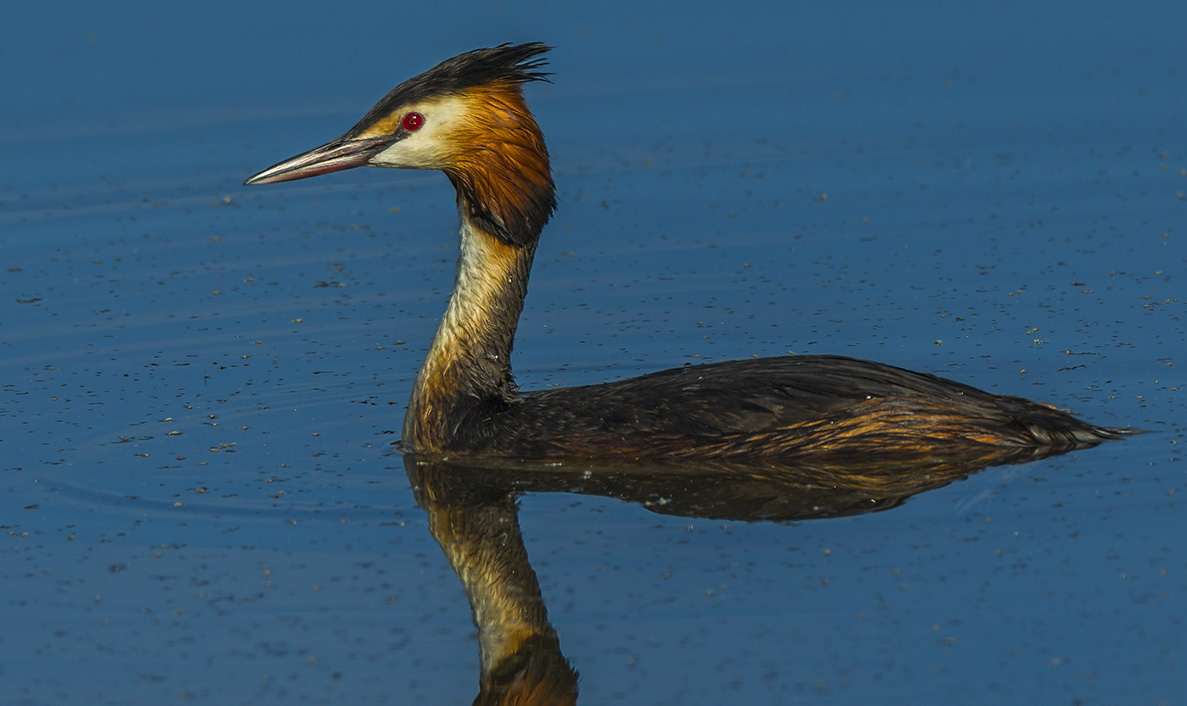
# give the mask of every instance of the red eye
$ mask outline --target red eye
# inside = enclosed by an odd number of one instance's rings
[[[415,131],[421,128],[424,124],[425,120],[424,116],[419,113],[411,112],[403,117],[401,124],[404,129],[410,131]]]

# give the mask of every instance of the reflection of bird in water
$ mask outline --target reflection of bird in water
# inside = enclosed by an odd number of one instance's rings
[[[980,464],[886,465],[872,462],[823,466],[719,463],[685,467],[588,461],[525,463],[508,459],[470,460],[459,464],[405,453],[404,464],[417,501],[427,514],[429,529],[464,586],[477,630],[480,656],[479,694],[474,704],[558,705],[576,703],[577,675],[563,655],[557,632],[549,622],[547,609],[519,527],[517,496],[526,493],[574,493],[623,499],[667,515],[747,521],[788,521],[853,515],[895,508],[913,495],[938,488],[980,470]]]
[[[622,457],[700,460],[713,458],[844,459],[869,457],[916,459],[1014,459],[1048,455],[1118,437],[1125,432],[1089,425],[1059,410],[1015,397],[996,396],[952,381],[871,362],[832,356],[793,356],[689,366],[602,385],[520,392],[512,378],[510,355],[538,237],[555,208],[555,192],[545,140],[522,95],[522,83],[542,79],[544,44],[533,43],[476,50],[448,60],[396,87],[341,138],[251,176],[247,184],[283,182],[364,165],[443,170],[456,188],[461,224],[461,243],[456,286],[440,326],[415,383],[403,429],[404,448],[418,453],[492,457]]]

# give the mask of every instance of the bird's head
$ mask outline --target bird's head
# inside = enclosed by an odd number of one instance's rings
[[[281,162],[247,179],[246,185],[267,184],[294,180],[362,166],[441,170],[453,181],[470,217],[491,234],[515,244],[527,237],[524,232],[539,232],[556,205],[547,149],[541,132],[522,95],[522,83],[546,79],[541,56],[551,48],[538,42],[475,50],[447,60],[396,87],[344,135],[324,145]]]

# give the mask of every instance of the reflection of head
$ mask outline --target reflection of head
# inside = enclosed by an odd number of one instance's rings
[[[559,706],[577,703],[577,674],[561,653],[555,635],[536,635],[524,642],[519,651],[503,660],[482,678],[481,690],[474,702],[475,706],[506,705]]]

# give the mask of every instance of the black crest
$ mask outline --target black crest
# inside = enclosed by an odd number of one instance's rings
[[[546,81],[549,74],[538,70],[547,64],[547,59],[540,56],[553,48],[538,41],[521,44],[503,44],[496,47],[473,50],[446,60],[427,71],[400,84],[375,105],[346,136],[362,131],[400,105],[416,102],[439,95],[457,94],[473,87],[500,81],[520,84],[531,81]]]

